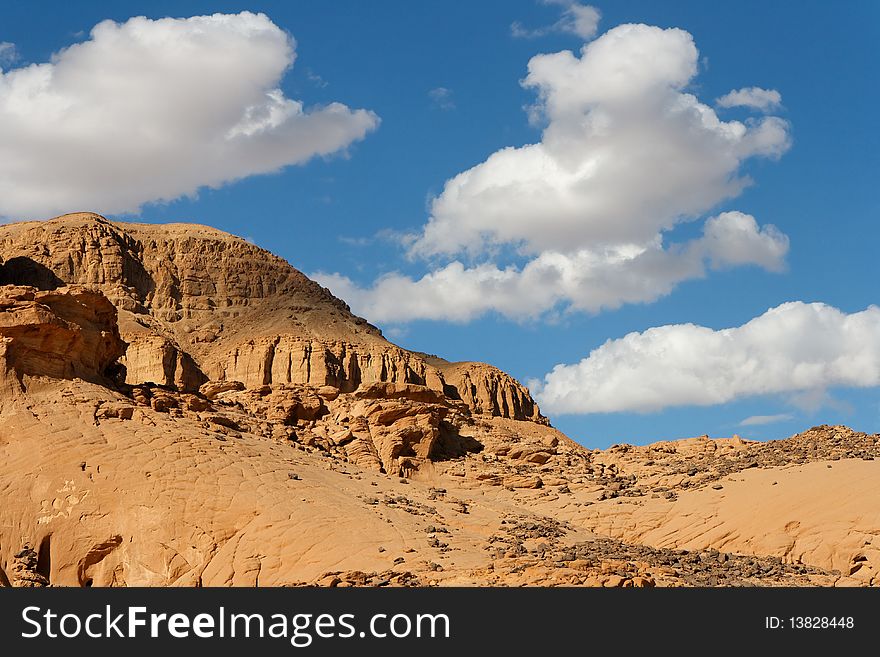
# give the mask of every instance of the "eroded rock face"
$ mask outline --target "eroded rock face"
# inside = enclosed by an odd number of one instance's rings
[[[312,385],[329,385],[349,393],[360,385],[377,382],[414,383],[427,386],[442,392],[444,382],[439,372],[415,355],[388,343],[370,344],[354,344],[349,342],[309,339],[287,334],[246,341],[227,354],[222,354],[214,364],[207,367],[212,379],[240,380],[250,387],[273,383],[288,383]]]
[[[465,362],[443,365],[442,370],[447,383],[455,389],[459,397],[476,413],[519,420],[528,420],[546,424],[547,420],[541,414],[529,391],[512,377],[495,367],[482,363]]]
[[[150,382],[194,393],[208,380],[234,380],[250,387],[272,384],[328,385],[349,393],[363,384],[382,382],[422,385],[464,401],[473,412],[516,419],[546,422],[526,389],[502,371],[480,363],[452,363],[403,350],[384,339],[380,331],[350,312],[347,305],[281,259],[241,239],[208,227],[185,224],[148,225],[111,222],[93,213],[78,213],[43,222],[24,222],[0,227],[0,283],[26,284],[48,291],[67,284],[86,284],[102,291],[118,309],[120,332],[129,347],[123,359],[128,383],[135,385]]]
[[[265,421],[262,428],[251,427],[251,431],[263,431],[267,437],[291,441],[320,449],[372,471],[408,478],[432,460],[446,456],[438,446],[438,440],[444,432],[454,435],[463,424],[470,423],[470,410],[462,403],[449,400],[442,393],[420,385],[383,382],[363,385],[352,393],[341,393],[331,386],[315,387],[292,384],[276,384],[247,389],[243,387],[211,382],[202,387],[213,400],[245,409],[249,417]]]
[[[175,387],[181,390],[194,391],[207,381],[207,377],[192,357],[171,340],[161,335],[151,334],[135,334],[128,337],[128,347],[122,361],[126,369],[126,381],[133,384],[148,382]]]
[[[62,287],[51,291],[40,291],[33,287],[17,286],[0,286],[0,335],[6,368],[19,375],[44,376],[61,379],[81,378],[93,382],[104,382],[119,375],[117,361],[123,354],[126,346],[120,336],[116,322],[116,309],[99,291],[79,286]]]

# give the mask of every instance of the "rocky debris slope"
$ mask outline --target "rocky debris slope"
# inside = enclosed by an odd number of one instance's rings
[[[329,385],[349,393],[362,384],[385,382],[423,385],[468,404],[473,412],[547,423],[526,389],[511,377],[491,366],[477,363],[452,364],[403,350],[384,339],[379,330],[352,314],[347,305],[283,260],[244,240],[208,227],[188,224],[149,225],[112,222],[92,213],[77,213],[42,222],[23,222],[0,227],[0,283],[30,285],[46,291],[68,284],[81,284],[100,288],[118,309],[121,335],[129,344],[124,360],[128,384],[156,383],[192,393],[209,380],[235,380],[250,388],[270,384]]]
[[[483,467],[477,480],[484,484],[541,487],[541,478],[522,476],[521,472],[559,457],[559,464],[585,458],[587,451],[554,429],[538,424],[530,431],[519,429],[523,422],[475,415],[465,402],[451,399],[425,386],[389,382],[363,385],[351,393],[341,393],[334,386],[268,385],[250,389],[237,382],[219,381],[205,383],[196,394],[150,384],[127,387],[132,404],[196,423],[206,429],[233,437],[248,434],[292,445],[357,465],[363,469],[401,477],[412,477],[416,472],[442,470],[469,454],[481,454],[482,463],[495,463],[491,474]],[[99,417],[109,411],[101,408]]]
[[[647,588],[672,586],[683,587],[805,586],[832,585],[837,578],[819,568],[797,564],[787,564],[777,557],[758,557],[725,553],[716,550],[696,551],[659,549],[603,538],[554,549],[544,543],[520,555],[497,558],[487,567],[456,575],[449,584],[503,586],[585,586],[609,588]],[[389,571],[374,573],[332,571],[323,574],[311,581],[293,583],[300,586],[341,587],[422,586],[441,583],[436,576],[418,576],[406,571]]]
[[[514,542],[520,554],[496,558],[491,567],[470,575],[477,581],[482,580],[490,585],[503,586],[541,585],[588,586],[611,588],[648,588],[658,586],[734,587],[743,586],[806,586],[833,583],[837,578],[820,568],[798,564],[789,564],[777,557],[760,557],[722,552],[717,550],[693,551],[656,548],[604,538],[563,546],[553,546],[543,541],[530,549]]]
[[[846,427],[822,425],[786,439],[759,443],[737,437],[711,440],[708,436],[675,441],[665,441],[643,446],[615,445],[608,449],[590,451],[575,470],[567,469],[565,489],[578,495],[580,501],[569,504],[564,517],[599,534],[658,548],[725,551],[771,556],[789,563],[808,563],[848,576],[864,584],[880,584],[880,547],[875,540],[880,530],[880,509],[868,501],[876,498],[877,455],[880,451],[880,435],[857,432]]]
[[[605,498],[634,497],[645,495],[673,498],[682,490],[718,485],[720,479],[748,469],[775,467],[845,459],[861,459],[870,461],[880,457],[880,442],[876,436],[854,431],[848,427],[821,425],[786,439],[763,442],[744,440],[737,435],[732,438],[712,440],[706,435],[697,438],[659,442],[643,446],[615,445],[607,450],[594,452],[590,460],[595,471],[599,473]]]
[[[873,501],[877,498],[877,461],[858,458],[751,468],[723,477],[714,484],[697,488],[670,488],[676,494],[671,497],[596,499],[576,513],[579,523],[600,534],[656,547],[695,550],[715,549],[739,553],[775,556],[787,562],[812,564],[854,579],[863,584],[880,584],[880,545],[876,540],[880,526],[880,510]]]

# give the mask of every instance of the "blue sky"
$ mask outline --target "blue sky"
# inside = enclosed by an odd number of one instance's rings
[[[94,207],[69,207],[151,222],[190,221],[208,224],[246,237],[280,255],[304,272],[337,273],[364,291],[380,276],[394,271],[416,280],[451,260],[446,256],[414,257],[398,236],[419,233],[432,215],[431,200],[443,193],[446,182],[505,148],[538,143],[548,120],[530,123],[527,108],[537,101],[536,90],[522,87],[532,56],[579,49],[622,23],[638,23],[687,31],[699,50],[699,69],[682,89],[717,111],[722,120],[759,121],[761,114],[743,107],[718,108],[714,101],[732,90],[754,87],[779,91],[782,105],[768,112],[786,123],[788,144],[777,157],[747,157],[735,171],[754,180],[741,194],[714,203],[695,220],[663,231],[664,244],[697,239],[705,218],[733,211],[753,216],[758,226],[775,225],[790,241],[783,266],[729,265],[677,283],[667,295],[610,309],[567,310],[567,301],[542,314],[478,312],[464,321],[395,318],[377,322],[398,345],[455,360],[485,360],[526,381],[541,381],[557,364],[575,364],[607,340],[656,327],[690,322],[713,330],[739,326],[788,301],[821,302],[850,315],[878,302],[875,281],[880,146],[876,126],[879,5],[875,2],[821,3],[616,2],[596,5],[601,14],[597,35],[588,38],[559,28],[526,38],[511,35],[513,22],[533,31],[557,23],[568,4],[526,2],[334,2],[213,2],[167,2],[0,3],[0,42],[14,44],[15,59],[7,52],[6,71],[49,60],[59,49],[88,40],[91,27],[105,19],[185,17],[218,13],[261,12],[296,39],[296,63],[279,80],[284,96],[318,108],[332,102],[371,111],[381,122],[352,123],[343,154],[315,157],[268,175],[250,175],[235,168],[215,175],[245,178],[168,202],[143,204],[139,213]],[[829,386],[812,380],[796,390],[743,384],[713,403],[683,393],[658,410],[635,401],[614,412],[595,411],[616,405],[555,404],[562,410],[550,413],[553,424],[591,448],[624,441],[640,443],[707,433],[713,436],[781,437],[820,423],[845,423],[866,431],[878,431],[880,402],[871,372],[861,377],[831,376]],[[832,317],[827,340],[853,341],[846,356],[870,351],[880,340],[869,329],[840,328],[841,317]],[[499,258],[498,267],[523,267],[530,256],[507,244],[499,255],[488,248],[475,259]],[[616,397],[616,390],[597,391],[605,374],[597,374],[579,390],[586,395]],[[728,385],[724,365],[706,387]],[[764,416],[774,422],[739,426],[745,418]],[[622,342],[623,360],[608,361],[617,367],[635,352]],[[762,347],[749,342],[749,353],[760,360]],[[718,358],[718,347],[709,344],[707,357]],[[772,360],[775,344],[768,338],[766,353]],[[472,257],[458,256],[469,267]]]

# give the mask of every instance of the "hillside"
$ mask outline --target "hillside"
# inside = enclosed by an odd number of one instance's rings
[[[605,450],[587,450],[550,426],[525,388],[499,369],[480,363],[455,363],[398,348],[331,294],[282,260],[239,238],[203,226],[117,223],[89,213],[0,226],[0,584],[16,586],[538,585],[646,586],[715,585],[880,585],[880,517],[876,503],[880,440],[842,427],[819,427],[789,439],[767,443],[708,437]]]

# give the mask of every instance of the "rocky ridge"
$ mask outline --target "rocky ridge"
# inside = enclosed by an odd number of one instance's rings
[[[385,340],[378,329],[352,314],[347,305],[281,259],[242,239],[208,227],[189,224],[158,225],[115,223],[92,213],[77,213],[42,222],[23,222],[0,227],[0,283],[30,285],[45,291],[72,284],[86,285],[102,291],[118,310],[121,335],[129,345],[124,360],[128,384],[154,383],[192,392],[209,380],[236,380],[249,387],[271,384],[329,385],[349,393],[363,383],[388,382],[424,385],[453,398],[462,399],[477,413],[546,422],[527,390],[506,373],[481,363],[454,364],[435,358],[429,363],[420,355],[402,349]]]

